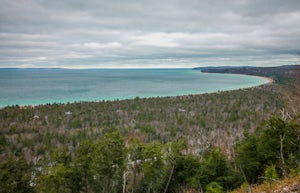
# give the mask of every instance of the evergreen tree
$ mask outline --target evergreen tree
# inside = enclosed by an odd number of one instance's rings
[[[279,118],[272,118],[265,123],[261,128],[257,129],[257,133],[247,136],[245,139],[237,148],[237,152],[238,156],[237,159],[242,171],[245,175],[249,183],[253,183],[257,182],[259,176],[263,176],[266,168],[271,165],[275,165],[275,167],[280,168],[280,175],[287,175],[290,169],[298,166],[300,158],[300,146],[299,142],[300,132],[300,126],[292,121],[291,122],[285,121]]]
[[[27,163],[23,156],[19,157],[10,157],[6,160],[0,163],[0,193],[28,193],[33,192],[33,188],[30,184],[31,176],[31,168]]]
[[[96,145],[94,150],[93,155],[91,170],[94,178],[93,182],[92,187],[95,192],[120,192],[122,188],[122,178],[124,170],[125,164],[126,152],[123,139],[118,132],[114,132],[110,133],[107,133],[104,137],[100,139]]]

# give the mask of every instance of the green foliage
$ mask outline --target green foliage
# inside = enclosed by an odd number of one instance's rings
[[[296,167],[299,162],[300,158],[300,154],[299,143],[298,137],[300,136],[300,129],[299,125],[292,122],[288,122],[278,118],[272,118],[263,125],[261,129],[257,130],[257,132],[245,138],[244,142],[238,146],[237,150],[238,154],[238,162],[246,176],[248,181],[251,183],[258,182],[258,176],[264,175],[263,171],[265,171],[268,166],[273,165],[279,169],[280,167],[281,175],[285,175],[288,169]]]
[[[141,192],[158,192],[162,189],[164,180],[165,180],[167,167],[164,163],[162,151],[162,146],[160,143],[155,142],[148,144],[144,144],[144,148],[143,155],[141,161],[142,162],[141,166],[143,177],[140,183],[139,190]]]
[[[31,174],[30,166],[29,166],[23,156],[18,158],[14,157],[9,157],[9,158],[1,163],[0,164],[0,193],[28,193],[33,192],[33,188],[30,186]]]
[[[292,168],[290,169],[292,177],[293,176],[295,176],[300,175],[300,163],[296,168]]]
[[[87,192],[119,192],[122,184],[122,176],[124,169],[124,162],[126,153],[123,140],[119,133],[114,132],[112,133],[108,133],[95,144],[88,141],[82,141],[76,149],[74,158],[70,153],[69,148],[64,147],[54,150],[51,156],[51,165],[46,167],[39,177],[38,175],[36,188],[37,192],[61,192],[65,193]]]
[[[191,154],[185,155],[181,153],[173,154],[175,168],[170,185],[170,192],[173,192],[183,187],[201,190],[205,190],[208,185],[213,182],[217,183],[221,190],[230,190],[238,186],[242,183],[242,179],[240,175],[233,169],[228,161],[224,155],[218,150],[211,148],[205,155],[201,161],[197,156]],[[213,191],[212,187],[210,191]],[[217,187],[216,191],[219,189]]]
[[[45,174],[40,177],[37,181],[37,186],[36,188],[37,192],[61,193],[77,193],[81,192],[82,187],[80,179],[78,173],[75,168],[70,167],[66,166],[62,163],[59,164],[54,166],[48,167]]]
[[[219,149],[210,148],[200,157],[194,154],[187,154],[187,140],[184,138],[164,144],[158,142],[144,143],[136,138],[131,138],[125,148],[124,139],[119,132],[110,132],[99,138],[96,143],[92,141],[81,141],[79,145],[73,148],[64,146],[52,150],[48,160],[43,160],[41,172],[35,172],[36,176],[34,189],[38,192],[60,192],[65,193],[88,192],[121,192],[123,187],[128,192],[174,192],[185,189],[203,190],[207,192],[221,192],[231,190],[243,183],[241,175],[233,168],[232,164]],[[298,146],[299,126],[293,122],[288,122],[277,119],[270,119],[254,134],[247,134],[245,140],[237,146],[237,166],[242,169],[242,173],[246,176],[248,182],[257,182],[259,176],[265,176],[265,179],[278,179],[277,171],[281,172],[285,169],[295,168],[299,160]],[[15,182],[20,181],[25,190],[33,191],[29,185],[31,172],[24,159],[14,159],[10,158],[7,162],[3,162],[1,166],[1,182],[5,188],[16,190]],[[9,167],[14,168],[15,175],[8,177]],[[277,141],[273,139],[277,137]]]
[[[147,134],[155,134],[155,130],[154,129],[151,125],[147,124],[149,125],[137,125],[136,127],[139,129],[143,132]]]
[[[249,135],[242,144],[238,146],[237,151],[238,156],[237,159],[238,165],[241,167],[242,171],[246,176],[249,183],[255,183],[257,180],[257,176],[259,176],[263,170],[263,166],[261,160],[261,158],[259,157],[257,148],[258,144],[258,138],[254,135]]]
[[[71,157],[70,153],[67,147],[65,146],[63,146],[63,147],[55,149],[56,150],[53,150],[51,157],[52,158],[52,162],[55,164],[60,163],[65,165],[69,165],[69,162],[70,164],[72,158]]]
[[[204,116],[203,118],[200,114],[198,119],[200,119],[200,123],[201,127],[206,128],[206,122],[204,118]]]
[[[172,185],[175,186],[173,189],[178,189],[181,187],[179,186],[185,187],[189,187],[197,189],[201,187],[198,186],[200,185],[198,179],[198,173],[201,166],[201,164],[199,158],[191,154],[187,154],[189,155],[182,155],[177,158],[176,159],[176,165],[172,182]]]
[[[71,127],[74,128],[81,128],[82,127],[82,123],[81,120],[77,119],[73,121],[72,120]]]
[[[221,186],[216,182],[213,182],[209,183],[206,187],[206,192],[209,193],[223,193],[223,190],[222,186]]]
[[[81,181],[83,187],[81,188],[86,192],[88,192],[90,185],[91,184],[93,183],[93,174],[91,166],[92,161],[90,160],[93,160],[94,152],[95,145],[92,142],[88,141],[82,141],[77,148],[75,152],[75,156],[73,162],[74,162],[74,166],[76,169],[78,174],[77,174]]]
[[[117,131],[112,133],[108,133],[101,139],[97,143],[94,150],[91,169],[93,173],[94,180],[92,186],[95,192],[119,192],[122,186],[122,175],[124,170],[126,154],[123,138],[121,136]]]
[[[1,155],[2,151],[4,151],[7,144],[6,139],[4,134],[0,131],[0,153]]]
[[[202,187],[205,187],[212,182],[216,182],[225,190],[229,190],[239,186],[242,182],[242,178],[241,177],[231,166],[226,158],[219,150],[213,149],[209,151],[208,151],[204,157],[201,166],[199,174],[200,176],[199,180]]]
[[[46,132],[44,136],[44,144],[48,147],[52,146],[51,145],[51,140],[53,136],[52,136],[50,132]]]
[[[265,173],[265,177],[267,182],[272,182],[270,181],[275,180],[279,179],[278,175],[276,171],[275,165],[272,164],[272,165],[266,167]]]

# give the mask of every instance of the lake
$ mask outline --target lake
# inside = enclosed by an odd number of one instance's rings
[[[62,103],[80,101],[93,101],[123,99],[128,99],[138,97],[176,96],[183,95],[207,93],[241,88],[245,88],[267,83],[266,78],[252,76],[228,74],[203,73],[199,70],[185,69],[79,69],[0,69],[0,107],[11,105],[33,105],[51,103]]]

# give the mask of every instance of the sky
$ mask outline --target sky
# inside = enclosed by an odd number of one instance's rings
[[[256,66],[273,66],[293,64],[299,62],[300,42],[300,0],[180,0],[54,0],[0,0],[0,68],[28,67],[35,68],[151,68],[190,68],[200,66],[222,66],[226,65],[237,66],[245,65]]]

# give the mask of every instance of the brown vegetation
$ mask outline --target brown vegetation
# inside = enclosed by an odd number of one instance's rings
[[[251,189],[252,193],[299,193],[300,191],[300,175],[293,177],[284,179],[279,181],[267,182],[264,183],[260,185],[253,185]],[[246,193],[250,192],[248,186],[244,185],[243,187],[232,192],[233,193]]]

